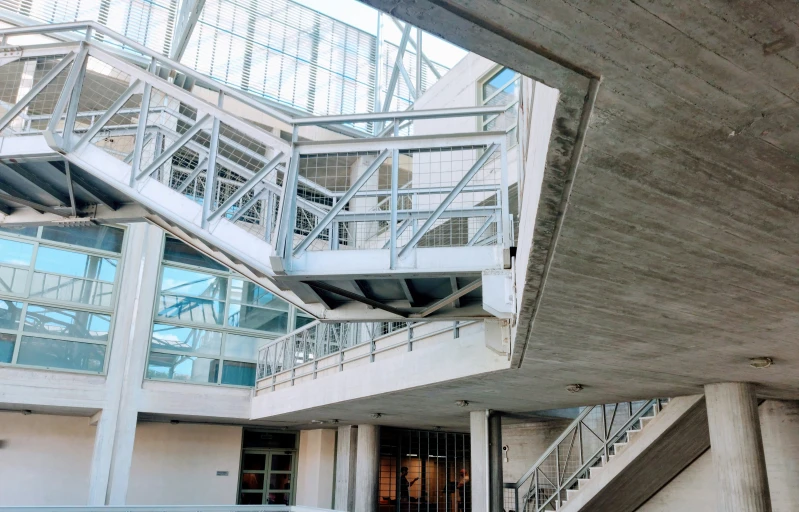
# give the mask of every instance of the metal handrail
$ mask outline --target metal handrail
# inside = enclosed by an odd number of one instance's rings
[[[661,403],[660,399],[653,399],[646,402],[617,429],[611,432],[619,405],[627,406],[632,413],[633,402],[610,404],[615,408],[613,417],[608,425],[606,416],[607,404],[586,407],[524,474],[516,483],[506,483],[505,488],[514,488],[517,510],[539,512],[554,504],[557,508],[561,505],[563,491],[570,488],[585,472],[600,460],[607,461],[610,448],[631,430],[645,414],[651,411],[658,412]],[[602,407],[602,438],[598,438],[598,434],[585,425],[602,443],[597,450],[584,457],[583,450],[582,428],[587,417],[599,407]],[[555,461],[555,481],[542,474],[546,482],[541,481],[539,474],[543,465],[554,457]],[[576,449],[581,463],[578,468],[566,475],[568,460],[574,448],[575,442],[580,443]],[[561,443],[571,440],[567,460],[559,461]],[[539,491],[545,483],[549,497],[539,502]],[[519,492],[529,481],[529,489],[523,493]],[[563,463],[563,470],[561,473],[561,463]]]

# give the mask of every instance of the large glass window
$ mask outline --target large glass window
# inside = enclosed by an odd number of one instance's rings
[[[124,233],[121,229],[105,226],[49,227],[0,230],[0,364],[13,364],[98,373],[103,373],[111,336],[119,263]]]
[[[313,320],[267,290],[244,279],[174,238],[168,236],[165,241],[159,291],[151,339],[147,378],[200,383],[245,386],[254,386],[258,349],[278,337]]]
[[[484,131],[507,131],[509,148],[518,142],[518,114],[520,79],[520,74],[508,68],[503,68],[491,74],[483,81],[480,89],[481,97],[481,104],[487,106],[509,106],[503,113],[483,116],[480,128]]]

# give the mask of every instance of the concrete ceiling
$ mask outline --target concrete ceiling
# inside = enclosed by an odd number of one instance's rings
[[[454,400],[469,399],[474,407],[520,412],[647,397],[694,394],[706,383],[722,381],[756,381],[762,396],[799,399],[799,129],[799,4],[789,0],[750,1],[684,0],[667,2],[474,0],[361,0],[479,54],[558,88],[562,93],[549,157],[544,200],[537,217],[536,252],[529,270],[519,334],[526,347],[520,369],[307,412],[316,417],[361,419],[367,411],[395,411],[397,423],[419,422],[466,427],[467,417]],[[601,81],[560,235],[553,254],[552,236],[563,192],[590,78]],[[750,368],[749,357],[773,356],[775,366],[761,371]],[[564,390],[567,383],[583,383],[585,390],[575,395]],[[541,290],[541,276],[548,255],[552,261],[545,287]]]

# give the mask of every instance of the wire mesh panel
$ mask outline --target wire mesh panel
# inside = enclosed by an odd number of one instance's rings
[[[31,100],[3,129],[0,133],[7,135],[18,133],[38,132],[44,130],[51,119],[57,103],[71,70],[71,63],[53,77],[48,80],[48,74],[64,59],[66,55],[53,55],[41,57],[26,58],[0,66],[0,110],[4,115],[16,104],[24,99],[38,85],[47,84]]]

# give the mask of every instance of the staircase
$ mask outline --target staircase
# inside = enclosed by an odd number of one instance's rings
[[[608,464],[621,455],[624,451],[663,410],[669,399],[654,399],[649,401],[627,402],[586,407],[574,421],[545,452],[517,483],[504,485],[506,489],[512,490],[516,511],[533,512],[562,510],[606,470]]]
[[[475,320],[512,317],[515,308],[511,275],[512,218],[509,211],[506,133],[502,131],[424,136],[400,135],[400,124],[429,119],[479,117],[505,112],[506,106],[306,118],[293,118],[237,90],[231,89],[100,25],[84,22],[0,30],[0,208],[2,225],[132,222],[146,219],[316,317],[331,321]],[[373,137],[363,126],[382,126]]]

